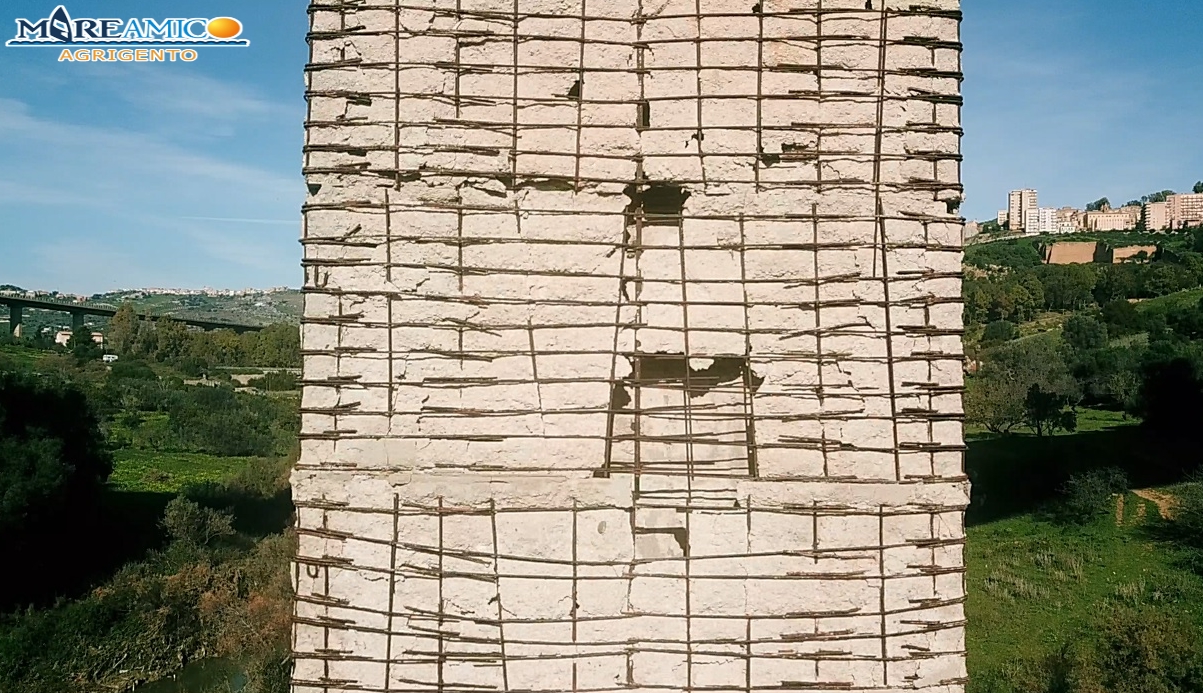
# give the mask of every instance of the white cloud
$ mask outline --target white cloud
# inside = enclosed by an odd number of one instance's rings
[[[159,114],[225,121],[264,120],[283,113],[283,108],[263,98],[250,89],[236,83],[214,79],[203,75],[168,71],[161,68],[142,67],[142,69],[126,70],[112,75],[118,79],[117,93],[135,107]]]
[[[0,263],[0,272],[24,276],[27,283],[82,292],[96,286],[164,284],[195,285],[273,285],[297,283],[300,250],[297,242],[304,185],[298,170],[296,177],[223,158],[215,153],[194,151],[158,135],[112,128],[68,123],[38,116],[22,101],[0,98],[0,140],[7,144],[0,152],[0,229],[32,229],[5,242],[18,244],[18,252]],[[29,257],[40,258],[47,281],[29,282]]]

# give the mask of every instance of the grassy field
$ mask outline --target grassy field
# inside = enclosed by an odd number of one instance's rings
[[[1061,436],[1100,431],[1112,430],[1118,428],[1139,425],[1139,420],[1126,415],[1122,412],[1096,409],[1078,409],[1077,430],[1073,433],[1069,433],[1058,431],[1055,435]],[[966,425],[965,432],[967,439],[974,440],[985,440],[999,437],[979,425]],[[1013,433],[1035,433],[1024,427],[1018,427]]]
[[[0,345],[0,360],[10,360],[15,361],[18,366],[24,368],[31,368],[49,352],[10,344]]]
[[[1136,305],[1138,309],[1144,311],[1167,311],[1179,308],[1196,306],[1203,297],[1203,288],[1197,288],[1177,292],[1154,298],[1141,301]]]
[[[1150,538],[1148,529],[1159,520],[1157,506],[1130,493],[1124,497],[1122,518],[1113,511],[1089,527],[1065,527],[1042,521],[1029,514],[973,527],[969,531],[966,559],[968,567],[968,645],[970,675],[983,675],[1050,654],[1084,631],[1096,615],[1120,605],[1164,608],[1203,624],[1203,578],[1176,566],[1174,554]]]
[[[175,493],[189,485],[223,480],[249,465],[254,458],[224,457],[195,453],[164,453],[130,449],[122,449],[115,452],[114,472],[110,478],[110,484],[115,490],[163,493]]]

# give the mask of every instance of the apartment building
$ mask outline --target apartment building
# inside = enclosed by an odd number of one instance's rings
[[[1203,225],[1203,194],[1177,194],[1167,197],[1168,215],[1168,227],[1175,229],[1186,227]]]
[[[1170,206],[1169,202],[1154,202],[1145,205],[1145,217],[1146,229],[1150,231],[1162,231],[1171,228],[1171,221]]]
[[[1055,208],[1038,208],[1028,210],[1025,217],[1024,230],[1025,234],[1033,235],[1042,234],[1053,234],[1058,232],[1057,211]]]
[[[1009,192],[1008,217],[1011,221],[1011,231],[1022,231],[1027,232],[1026,227],[1027,216],[1029,211],[1038,209],[1038,195],[1035,189],[1024,189]]]
[[[997,217],[997,223],[1001,226],[1006,225],[1009,221],[1009,210],[1004,209],[999,211]]]

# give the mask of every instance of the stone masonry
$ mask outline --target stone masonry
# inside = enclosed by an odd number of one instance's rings
[[[968,501],[962,427],[959,0],[458,0],[316,0],[311,7],[306,170],[303,451],[293,477],[298,533],[294,691],[452,693],[859,691],[953,693],[965,688],[963,514]]]

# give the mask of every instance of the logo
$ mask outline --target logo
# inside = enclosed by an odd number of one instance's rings
[[[146,18],[72,18],[65,6],[60,5],[53,10],[48,17],[36,20],[16,18],[16,35],[4,44],[9,47],[52,47],[63,48],[58,61],[133,62],[176,60],[191,61],[197,59],[197,47],[247,47],[251,41],[240,37],[243,31],[243,24],[233,17],[152,19]],[[127,47],[121,51],[115,47]]]

